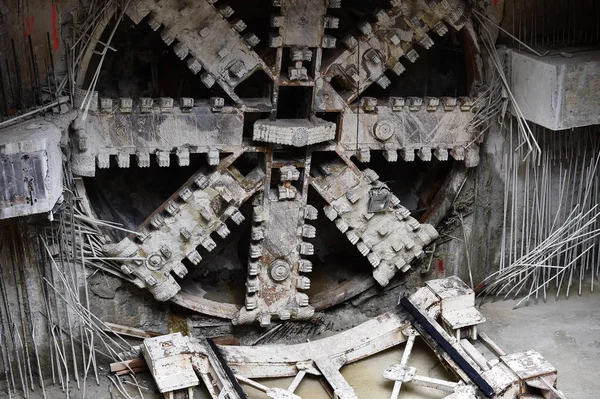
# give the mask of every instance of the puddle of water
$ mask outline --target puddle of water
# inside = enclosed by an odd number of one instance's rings
[[[385,380],[382,376],[384,370],[393,364],[400,362],[405,345],[400,345],[342,368],[341,372],[344,377],[352,386],[358,397],[362,399],[389,399],[393,388],[393,381]],[[416,367],[418,375],[441,379],[448,381],[457,381],[456,377],[445,369],[431,350],[426,344],[417,339],[408,363],[411,367]],[[327,399],[331,398],[323,387],[319,377],[307,375],[300,384],[295,393],[304,399]],[[401,399],[441,399],[446,397],[449,393],[433,389],[408,384],[403,384],[400,394]],[[288,388],[294,378],[263,379],[255,381],[267,386],[272,387]],[[268,399],[265,393],[243,384],[242,385],[249,399]],[[211,399],[210,395],[201,382],[194,392],[194,399]]]
[[[345,379],[351,384],[359,398],[372,399],[389,399],[393,386],[393,382],[382,378],[383,371],[392,364],[399,363],[403,352],[403,345],[385,351],[342,368],[341,372]],[[455,377],[450,373],[446,371],[431,350],[423,343],[417,340],[409,361],[409,365],[417,368],[418,375],[447,380],[456,381]],[[306,376],[301,383],[295,393],[304,399],[330,399],[317,377]],[[446,397],[449,393],[423,387],[418,387],[411,384],[404,384],[400,394],[403,399],[440,399]],[[271,387],[287,388],[294,378],[262,379],[258,382]],[[251,387],[243,385],[244,389],[248,395],[249,399],[263,399],[268,398],[265,394]]]
[[[341,373],[352,386],[359,398],[378,399],[389,399],[393,388],[393,381],[387,380],[382,377],[384,370],[393,364],[399,363],[405,346],[401,346],[389,349],[376,355],[349,365],[342,368]],[[409,366],[416,367],[418,375],[452,381],[456,381],[455,377],[450,373],[446,371],[435,355],[427,345],[417,339],[408,362]],[[403,384],[400,396],[404,399],[440,399],[446,397],[448,393],[424,387],[420,387],[410,384]]]

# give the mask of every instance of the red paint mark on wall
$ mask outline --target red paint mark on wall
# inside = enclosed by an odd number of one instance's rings
[[[25,18],[24,23],[25,21],[25,30],[24,35],[25,37],[31,35],[32,35],[35,33],[34,28],[34,17],[32,17],[29,19]]]
[[[57,29],[57,23],[56,6],[52,4],[52,23],[53,39],[54,51],[58,50],[59,46],[59,43]]]
[[[439,272],[443,272],[444,270],[444,263],[443,259],[439,259],[438,263],[437,268]]]

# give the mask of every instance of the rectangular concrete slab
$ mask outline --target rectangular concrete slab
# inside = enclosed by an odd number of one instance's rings
[[[526,380],[552,374],[556,374],[557,370],[535,350],[529,350],[525,352],[515,353],[504,356],[500,359],[522,380]]]
[[[143,355],[155,380],[157,387],[161,393],[164,393],[195,386],[199,384],[199,380],[193,368],[188,340],[179,333],[177,333],[146,339],[145,339],[141,347]]]
[[[591,51],[571,52],[567,54],[556,54],[540,57],[516,50],[510,50],[511,56],[510,80],[511,90],[518,104],[526,119],[552,130],[559,130],[596,124],[600,124],[600,51]]]
[[[48,122],[41,120],[34,120],[11,126],[0,131],[0,220],[15,217],[47,212],[51,211],[57,200],[62,194],[62,154],[60,150],[60,144],[61,132],[59,128]]]

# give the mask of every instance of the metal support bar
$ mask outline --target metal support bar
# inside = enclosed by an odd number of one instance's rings
[[[236,378],[233,372],[223,357],[218,347],[212,338],[206,338],[209,347],[212,351],[220,363],[221,363],[222,367],[231,383],[234,389],[241,399],[246,399],[248,398],[246,394]]]
[[[288,388],[288,392],[289,390],[292,394],[296,390],[302,380],[306,374],[306,370],[300,370]]]
[[[506,352],[502,349],[493,341],[484,333],[482,332],[478,334],[481,341],[484,345],[498,357],[507,355],[506,354]]]
[[[408,338],[402,357],[400,365],[407,366],[408,361],[417,335],[411,334]],[[393,389],[391,396],[391,399],[398,399],[401,387],[402,387],[402,381],[395,381]]]
[[[472,381],[473,381],[486,397],[492,397],[495,393],[493,389],[469,363],[435,327],[428,316],[424,314],[416,307],[412,303],[409,299],[405,297],[400,302],[414,319],[415,323],[419,325],[414,327],[422,327],[441,348],[450,356]],[[426,339],[425,335],[423,338]]]
[[[460,344],[462,347],[476,364],[484,371],[490,370],[487,365],[487,361],[483,355],[466,339],[461,339]]]
[[[358,399],[352,387],[344,378],[339,371],[339,367],[333,364],[329,358],[323,357],[314,361],[316,366],[332,388],[334,392],[334,397],[341,399]]]
[[[416,384],[414,385],[422,386],[438,390],[449,392],[454,392],[454,390],[458,384],[454,382],[433,378],[422,376],[415,375],[410,383]]]

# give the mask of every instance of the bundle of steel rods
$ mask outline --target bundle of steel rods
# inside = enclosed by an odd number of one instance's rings
[[[482,294],[487,295],[517,296],[523,294],[524,298],[519,304],[533,296],[547,298],[547,290],[554,289],[556,298],[564,293],[567,299],[575,287],[580,295],[587,284],[592,292],[598,280],[600,251],[598,251],[598,221],[600,144],[598,126],[555,132],[534,126],[536,137],[540,144],[543,154],[537,162],[530,159],[523,161],[521,148],[510,137],[503,160],[505,184],[501,252],[499,270],[484,281]],[[512,129],[509,123],[506,130]]]
[[[63,171],[66,194],[69,199],[63,202],[64,210],[61,212],[72,216],[59,218],[62,225],[55,223],[49,227],[55,229],[62,227],[66,231],[75,232],[65,236],[65,245],[70,246],[76,245],[80,247],[82,260],[86,267],[111,274],[126,281],[131,281],[130,277],[122,273],[117,259],[103,256],[103,247],[109,240],[107,231],[113,229],[133,234],[140,234],[127,229],[117,223],[100,220],[95,217],[88,201],[83,180],[73,176],[70,168],[65,164]]]
[[[73,20],[68,24],[71,29],[70,42],[68,42],[67,55],[67,61],[68,73],[59,86],[59,88],[68,84],[70,89],[71,97],[71,102],[73,103],[74,90],[77,85],[76,79],[79,69],[90,46],[95,46],[99,41],[99,35],[103,32],[98,32],[97,29],[105,24],[115,12],[117,5],[115,0],[97,0],[90,2],[89,7],[82,7],[78,15],[83,15],[82,20]]]
[[[92,103],[93,93],[97,84],[105,57],[109,49],[115,50],[109,46],[116,32],[119,25],[123,19],[127,8],[131,0],[124,0],[120,6],[120,13],[115,13],[116,21],[105,44],[103,42],[103,47],[100,53],[100,59],[88,88],[84,99],[80,107],[80,111],[83,111],[82,118],[84,121],[87,117],[90,106]],[[76,69],[80,60],[81,62],[81,55],[78,60],[74,60],[72,70]],[[114,2],[107,2],[107,9],[108,5],[113,6]],[[87,48],[87,46],[80,51],[85,52]],[[95,40],[99,43],[97,36],[94,40]],[[75,83],[73,80],[73,87]]]
[[[499,98],[503,98],[505,103],[502,107],[501,116],[504,116],[507,105],[510,104],[513,113],[516,117],[519,135],[521,141],[520,146],[526,146],[528,151],[524,155],[523,159],[527,159],[531,154],[535,160],[541,154],[541,150],[531,129],[522,112],[510,88],[510,84],[505,72],[505,61],[501,55],[496,49],[496,36],[494,32],[497,32],[498,25],[477,10],[473,10],[473,17],[478,22],[480,29],[480,41],[487,54],[487,60],[491,69],[496,77],[492,80],[499,79],[502,87],[502,94]],[[490,99],[500,102],[498,98]],[[494,107],[487,107],[492,110],[498,106]],[[496,113],[492,113],[492,116]]]
[[[119,270],[117,262],[101,257],[101,249],[104,242],[104,228],[115,228],[112,224],[98,221],[85,210],[84,199],[77,194],[76,181],[65,164],[64,198],[63,205],[54,212],[52,222],[15,221],[2,230],[2,242],[11,244],[0,248],[0,360],[8,397],[30,397],[39,385],[43,398],[47,397],[47,380],[51,378],[52,384],[58,386],[67,398],[71,395],[73,387],[77,386],[85,399],[87,382],[99,383],[99,373],[98,356],[107,363],[122,360],[122,354],[131,351],[131,346],[117,335],[109,334],[110,328],[91,312],[87,280],[95,273],[108,273],[125,278]],[[126,392],[118,378],[113,382],[119,391]]]
[[[78,387],[82,390],[84,399],[88,376],[92,371],[94,379],[98,383],[98,367],[96,358],[98,354],[111,362],[124,360],[123,354],[132,352],[132,347],[117,334],[108,334],[112,329],[90,311],[90,302],[87,279],[96,272],[107,273],[130,280],[120,272],[118,264],[109,258],[101,257],[102,246],[106,242],[104,228],[120,228],[114,224],[95,219],[90,213],[89,204],[84,205],[85,195],[80,195],[79,191],[85,189],[81,181],[74,178],[67,163],[64,168],[64,208],[58,212],[54,221],[48,226],[40,240],[45,256],[45,266],[47,270],[43,279],[45,283],[47,295],[51,296],[47,302],[63,308],[54,312],[49,311],[48,323],[52,324],[51,335],[55,345],[50,345],[53,367],[57,371],[58,381],[69,398],[70,369]],[[129,397],[119,377],[115,379],[108,377],[116,388],[125,397]],[[143,397],[138,384],[139,395]],[[81,356],[81,364],[76,360]],[[130,376],[135,381],[135,374]]]
[[[595,241],[600,235],[600,229],[596,228],[599,208],[595,207],[585,212],[576,212],[578,207],[571,213],[565,222],[553,231],[542,241],[528,252],[513,262],[510,266],[496,272],[484,280],[482,295],[502,295],[505,299],[511,295],[516,299],[522,292],[524,297],[518,302],[517,306],[529,300],[533,295],[537,298],[541,292],[545,301],[551,282],[555,285],[557,297],[565,285],[567,294],[574,283],[574,276],[578,281],[581,289],[585,266],[586,255],[595,247]],[[595,265],[591,265],[591,273],[593,279]]]
[[[83,108],[85,116],[92,100],[92,95],[107,50],[116,51],[110,44],[101,41],[100,37],[111,18],[115,17],[116,23],[108,43],[124,16],[125,9],[129,6],[129,0],[94,0],[71,14],[72,20],[65,22],[61,27],[61,36],[65,43],[66,71],[62,71],[62,63],[55,64],[55,56],[50,39],[50,32],[46,32],[47,45],[43,54],[35,54],[31,36],[28,37],[28,64],[32,66],[26,69],[20,62],[14,40],[12,40],[12,61],[6,58],[0,61],[0,127],[5,127],[42,112],[46,112],[70,101],[74,105],[75,88],[83,84],[81,70],[89,65],[91,52],[95,53],[98,45],[104,47],[98,54],[100,58],[92,81],[88,86]],[[24,89],[24,83],[29,80],[33,87]],[[25,78],[21,76],[29,70],[32,76]],[[117,13],[118,8],[122,11]]]
[[[600,159],[599,127],[580,128],[569,131],[553,132],[526,121],[511,91],[506,75],[503,53],[496,49],[496,33],[502,31],[522,48],[540,56],[544,56],[528,45],[526,39],[515,31],[509,32],[490,18],[492,14],[474,9],[473,16],[478,23],[481,44],[486,53],[486,61],[495,75],[483,97],[483,110],[474,119],[474,126],[487,130],[495,117],[506,140],[502,165],[505,183],[501,247],[499,270],[487,278],[480,286],[482,295],[525,296],[519,304],[541,294],[546,299],[548,290],[552,284],[557,298],[563,291],[568,298],[573,287],[577,286],[579,295],[587,282],[592,292],[599,272],[598,227],[596,207],[599,199],[598,166]]]

